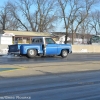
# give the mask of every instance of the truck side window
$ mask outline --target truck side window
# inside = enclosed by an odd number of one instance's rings
[[[33,39],[32,42],[32,43],[36,43],[37,41],[37,39]]]
[[[34,43],[35,39],[34,40],[33,38],[32,43]]]
[[[39,39],[38,40],[37,38],[36,43],[39,43]]]
[[[32,40],[32,43],[40,43],[38,44],[43,43],[43,40],[40,38],[36,38]]]
[[[45,38],[46,44],[55,44],[55,41],[54,40],[50,38],[46,38],[46,40]]]
[[[41,44],[43,42],[41,38],[40,41]]]

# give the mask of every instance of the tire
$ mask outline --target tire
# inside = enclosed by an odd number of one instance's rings
[[[61,52],[61,56],[62,58],[66,58],[68,55],[68,51],[66,50],[62,50]]]
[[[34,49],[29,49],[27,52],[27,56],[28,58],[32,58],[36,56],[37,55],[37,51]]]

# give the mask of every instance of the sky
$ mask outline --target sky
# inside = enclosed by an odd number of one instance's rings
[[[64,32],[65,31],[63,21],[59,21],[61,22],[58,22],[56,24],[55,30],[54,31],[60,32],[58,31]],[[15,1],[13,0],[0,0],[0,6],[4,6],[2,5],[8,1]],[[100,8],[98,4],[97,6],[93,7],[93,10],[97,10],[95,9],[99,10]],[[58,24],[60,23],[60,25]]]
[[[0,0],[0,6],[1,6],[6,2],[9,0]]]
[[[62,31],[62,28],[64,32],[65,31],[63,27],[63,22],[60,21],[60,27],[58,23],[56,23],[56,31]],[[0,6],[4,6],[2,5],[4,4],[8,1],[12,1],[10,0],[0,0]],[[13,1],[15,0],[11,0]],[[55,30],[54,29],[54,31],[55,31]]]

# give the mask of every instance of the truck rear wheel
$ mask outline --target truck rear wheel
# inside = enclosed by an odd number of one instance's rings
[[[68,51],[66,50],[62,50],[61,53],[61,57],[66,58],[68,55]]]
[[[28,58],[32,58],[36,56],[37,55],[37,51],[34,49],[29,49],[27,52],[27,56]]]

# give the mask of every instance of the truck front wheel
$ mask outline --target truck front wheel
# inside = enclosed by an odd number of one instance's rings
[[[61,57],[63,57],[64,58],[68,56],[68,51],[66,50],[62,50],[61,53]]]
[[[27,56],[28,58],[32,58],[36,56],[37,55],[37,51],[34,49],[29,49],[27,52]]]

